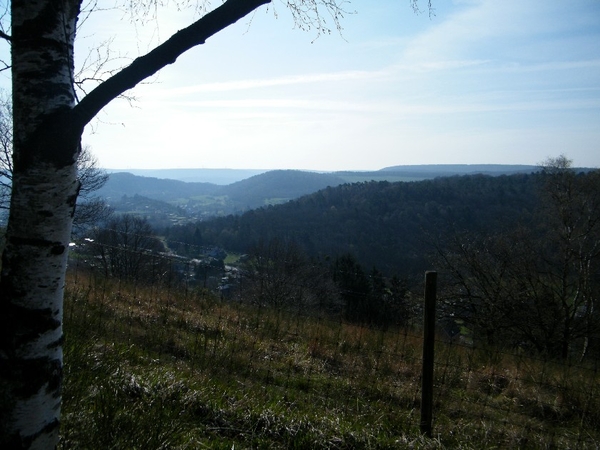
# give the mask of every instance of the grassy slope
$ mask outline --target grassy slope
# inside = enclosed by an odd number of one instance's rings
[[[292,312],[272,311],[218,301],[207,293],[153,287],[143,288],[95,280],[79,274],[69,284],[65,310],[66,340],[62,448],[156,449],[161,448],[267,449],[282,448],[390,449],[395,448],[501,448],[593,447],[599,438],[600,402],[596,389],[597,372],[549,364],[519,357],[439,343],[437,350],[434,439],[423,438],[419,432],[420,338],[404,330],[375,330],[321,317],[308,317]]]

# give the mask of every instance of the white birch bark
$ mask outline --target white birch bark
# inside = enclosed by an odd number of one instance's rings
[[[60,407],[60,379],[62,368],[62,303],[67,253],[74,205],[67,199],[76,197],[77,187],[74,166],[58,169],[44,165],[14,179],[16,187],[11,206],[11,227],[4,260],[12,274],[10,318],[14,344],[10,355],[3,355],[14,368],[20,368],[16,382],[21,383],[20,394],[15,400],[14,417],[6,424],[13,433],[18,432],[21,441],[33,448],[52,448],[57,444]]]
[[[73,86],[73,47],[77,17],[79,12],[79,0],[47,1],[32,1],[14,0],[11,6],[12,30],[13,130],[13,173],[10,212],[2,261],[1,288],[0,298],[2,311],[0,360],[3,401],[2,420],[2,445],[6,448],[26,448],[41,449],[56,448],[59,439],[60,395],[62,376],[62,304],[69,239],[78,187],[75,163],[79,149],[80,130],[67,123],[64,112],[72,109],[75,102]]]

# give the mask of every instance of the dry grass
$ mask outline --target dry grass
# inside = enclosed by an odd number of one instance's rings
[[[597,448],[600,424],[597,369],[568,366],[439,342],[436,349],[436,375],[434,440],[420,436],[419,426],[421,338],[408,330],[381,330],[349,324],[332,317],[302,314],[298,311],[279,311],[220,301],[207,292],[133,286],[79,276],[70,281],[66,301],[66,359],[62,448],[167,448],[264,449],[287,448],[375,449],[410,448]]]

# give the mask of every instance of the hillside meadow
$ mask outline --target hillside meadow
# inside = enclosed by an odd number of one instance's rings
[[[420,385],[422,341],[418,323],[399,329],[372,328],[346,322],[338,317],[294,309],[277,309],[250,305],[242,299],[226,301],[205,290],[172,285],[130,284],[73,268],[69,274],[65,302],[65,378],[61,448],[162,449],[367,449],[596,448],[600,438],[600,396],[598,392],[598,367],[528,358],[523,353],[503,353],[491,348],[476,348],[440,337],[436,343],[433,439],[420,435]]]

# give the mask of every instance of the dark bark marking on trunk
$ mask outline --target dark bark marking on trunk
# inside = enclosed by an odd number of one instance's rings
[[[60,2],[47,2],[46,7],[39,11],[36,16],[23,21],[17,29],[29,36],[34,36],[48,34],[53,32],[59,27],[59,23],[61,19],[61,14],[64,10],[64,5],[56,5]],[[13,33],[13,39],[16,40],[22,39],[21,35]]]
[[[58,255],[56,256],[63,254],[65,251],[65,246],[63,245],[56,245],[51,248],[51,254],[54,255]]]
[[[61,337],[53,342],[47,345],[46,348],[49,349],[54,349],[60,347],[64,342],[64,335],[61,335]]]
[[[77,199],[80,193],[82,185],[81,181],[79,179],[75,182],[77,182],[77,186],[76,193],[73,195],[68,197],[67,200],[67,204],[71,209],[71,214],[70,216],[73,220],[76,210]]]
[[[10,243],[16,246],[24,245],[43,248],[44,247],[50,248],[62,245],[62,243],[58,242],[41,239],[31,238],[24,238],[17,236],[9,236],[8,239]]]
[[[16,435],[12,437],[12,439],[4,443],[8,449],[15,449],[30,448],[33,442],[40,436],[45,434],[49,434],[53,432],[59,428],[60,424],[58,420],[54,420],[47,424],[38,432],[26,438]]]
[[[35,339],[42,334],[57,329],[61,326],[61,322],[55,317],[57,316],[50,308],[42,309],[31,309],[12,304],[6,306],[6,310],[4,314],[5,327],[2,331],[3,339],[2,346],[3,350],[2,353],[10,356],[14,351],[13,349],[19,348],[22,345]]]
[[[58,169],[75,164],[79,153],[81,137],[84,125],[78,122],[72,108],[66,107],[47,116],[29,139],[22,143],[20,157],[14,161],[15,171],[23,172],[41,161],[51,164]],[[68,201],[74,203],[75,198],[71,196]]]
[[[53,420],[53,421],[49,423],[38,432],[31,437],[30,440],[32,442],[38,437],[45,434],[49,434],[53,432],[59,428],[60,424],[61,423],[57,420]]]
[[[29,398],[39,392],[42,387],[46,385],[46,392],[53,392],[59,390],[62,385],[62,367],[59,360],[50,360],[46,358],[38,358],[40,359],[24,360],[7,359],[7,363],[10,365],[10,369],[4,367],[0,368],[0,372],[3,380],[11,380],[11,386],[17,398]]]

